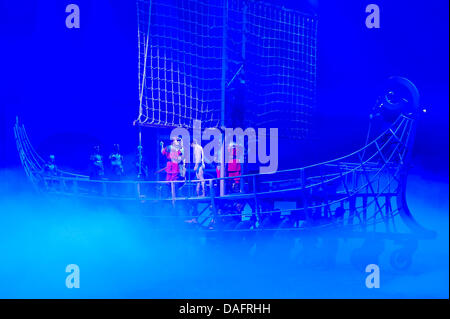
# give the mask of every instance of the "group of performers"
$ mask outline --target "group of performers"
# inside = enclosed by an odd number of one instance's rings
[[[49,156],[48,160],[45,164],[42,169],[44,174],[48,177],[51,177],[43,182],[45,183],[45,184],[48,189],[53,189],[57,184],[57,182],[53,177],[55,178],[60,175],[59,172],[58,168],[55,161],[55,157],[53,154]]]
[[[113,180],[120,180],[124,173],[123,161],[123,157],[120,152],[120,148],[119,144],[114,144],[112,153],[109,155],[110,171],[110,178]],[[96,145],[93,150],[93,152],[90,157],[90,179],[96,180],[101,179],[105,176],[105,170],[104,166],[103,157],[100,152],[100,146]]]
[[[163,170],[166,174],[166,181],[171,182],[186,180],[186,167],[185,148],[182,137],[174,137],[169,145],[165,146],[164,142],[160,141],[161,153],[166,160],[166,165]],[[226,164],[223,176],[221,171],[222,167],[219,158],[221,154],[217,154],[215,163],[216,174],[217,178],[226,177],[235,177],[230,179],[226,179],[226,183],[232,192],[240,192],[240,186],[241,164],[237,154],[237,144],[230,144],[228,147],[229,158],[225,160]],[[193,158],[193,171],[195,172],[196,184],[196,192],[198,196],[205,196],[205,158],[203,148],[195,138],[191,143]],[[124,175],[124,158],[120,152],[120,148],[119,144],[114,144],[113,149],[108,158],[109,162],[108,179],[117,181],[121,180]],[[89,158],[89,176],[91,180],[101,180],[105,178],[105,171],[104,158],[101,152],[99,145],[95,145],[92,153]],[[148,171],[146,163],[142,160],[142,147],[140,146],[136,163],[136,167],[138,171],[138,179],[147,179],[148,175]],[[50,155],[49,159],[44,166],[43,173],[48,176],[58,176],[58,170],[55,163],[55,155]]]
[[[182,137],[173,137],[170,145],[164,147],[164,142],[160,141],[161,150],[161,154],[166,158],[167,162],[165,169],[166,173],[166,181],[172,182],[174,181],[183,180],[186,178],[185,153]],[[241,164],[238,157],[237,144],[230,144],[228,147],[228,151],[229,157],[226,161],[226,168],[224,176],[231,177],[236,177],[231,179],[227,179],[227,184],[229,185],[232,192],[240,192],[240,186]],[[196,191],[198,196],[205,196],[205,180],[204,176],[205,166],[205,158],[203,148],[195,138],[191,144],[192,149],[194,170],[197,182]],[[217,178],[221,178],[221,166],[219,158],[220,154],[217,155],[215,161]]]

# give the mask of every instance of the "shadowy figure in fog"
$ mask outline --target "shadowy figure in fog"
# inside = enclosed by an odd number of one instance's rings
[[[93,180],[99,180],[103,178],[104,176],[104,170],[103,157],[100,153],[100,146],[96,145],[93,149],[93,152],[90,157],[90,179]]]
[[[136,175],[138,180],[147,180],[149,176],[148,164],[147,163],[144,157],[143,151],[143,147],[142,146],[138,146],[138,150],[136,156],[136,164],[135,162],[136,170]]]
[[[148,164],[144,158],[143,151],[143,147],[139,144],[136,156],[136,164],[135,162],[136,169],[136,173],[137,179],[141,181],[145,181],[148,180],[149,176]],[[138,186],[138,193],[139,197],[144,197],[149,195],[148,193],[149,189],[149,185],[145,184],[138,183],[137,188]]]
[[[123,161],[123,157],[120,153],[120,148],[119,144],[114,144],[113,147],[113,152],[109,155],[110,173],[110,179],[113,181],[119,181],[121,180],[124,173]],[[116,195],[120,195],[121,191],[123,190],[122,187],[123,185],[114,183],[110,185],[110,189],[112,193]]]
[[[48,189],[54,189],[58,183],[57,179],[54,178],[60,175],[56,164],[55,163],[55,157],[54,155],[50,155],[48,161],[44,164],[43,171],[44,178],[45,184]]]
[[[46,176],[58,176],[58,171],[57,166],[55,163],[55,157],[54,155],[50,155],[48,161],[45,163],[44,168],[44,172]]]
[[[90,162],[89,175],[91,180],[102,180],[104,177],[104,170],[103,157],[100,153],[100,146],[97,145],[93,147],[93,152],[90,157]],[[92,190],[97,193],[102,193],[102,187],[101,183],[94,183],[94,185],[92,185]]]
[[[119,144],[114,144],[113,148],[113,152],[109,155],[109,158],[111,170],[111,179],[119,181],[124,174],[123,161],[123,157],[120,153],[120,148]]]

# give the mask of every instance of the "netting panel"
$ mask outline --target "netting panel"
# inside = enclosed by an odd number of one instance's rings
[[[248,81],[248,102],[251,108],[260,109],[254,121],[258,127],[279,127],[285,135],[293,133],[296,137],[304,137],[308,132],[311,121],[312,109],[315,103],[316,77],[316,21],[312,17],[295,12],[276,8],[269,8],[257,3],[249,2],[247,30],[247,53],[245,68]]]
[[[193,119],[199,119],[211,126],[216,126],[218,122],[221,97],[222,47],[222,8],[214,5],[214,1],[209,0],[205,2],[194,0],[156,0],[150,1],[138,1],[139,33],[139,60],[140,85],[142,106],[139,119],[140,123],[167,126],[178,126],[191,127]]]
[[[279,127],[288,134],[303,138],[308,133],[316,94],[317,20],[313,16],[255,1],[229,0],[212,0],[208,1],[176,0],[158,1],[138,0],[141,99],[140,122],[153,125],[191,127],[193,119],[200,119],[208,126],[216,126],[220,123],[221,112],[222,90],[227,91],[226,116],[237,85],[244,86],[245,100],[240,97],[246,126],[261,127]],[[222,69],[225,68],[225,78],[222,82]]]

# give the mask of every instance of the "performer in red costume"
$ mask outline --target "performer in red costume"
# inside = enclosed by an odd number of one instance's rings
[[[241,174],[241,166],[237,153],[237,145],[233,143],[229,145],[228,149],[228,153],[230,157],[228,161],[227,162],[227,167],[228,177],[240,176]],[[234,192],[239,192],[240,188],[239,189],[240,183],[240,177],[235,178],[231,179],[231,190]]]
[[[179,168],[179,164],[182,153],[178,146],[178,141],[176,137],[174,137],[170,146],[164,147],[164,144],[161,140],[160,146],[161,144],[161,151],[162,155],[166,157],[167,161],[166,168],[166,181],[178,181],[180,172]]]

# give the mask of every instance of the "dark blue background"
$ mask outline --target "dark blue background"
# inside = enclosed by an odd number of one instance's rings
[[[137,130],[131,124],[138,114],[137,38],[136,9],[134,1],[88,0],[64,1],[58,0],[2,1],[0,2],[1,76],[0,99],[0,165],[8,167],[19,165],[13,138],[12,128],[17,114],[25,124],[32,142],[43,155],[55,152],[60,161],[81,171],[88,164],[80,160],[96,141],[108,146],[115,142],[120,142],[125,153],[134,151],[137,141]],[[315,139],[317,154],[328,158],[345,153],[364,143],[370,108],[372,107],[379,84],[390,75],[406,76],[416,84],[422,95],[423,105],[429,110],[419,123],[415,152],[416,163],[428,167],[448,179],[448,81],[449,77],[448,1],[396,1],[376,1],[381,9],[381,29],[369,29],[365,27],[365,8],[369,1],[350,1],[346,2],[324,1],[312,6],[319,16],[318,100]],[[73,2],[79,5],[81,13],[81,29],[67,29],[65,25],[65,6]],[[312,10],[310,5],[304,1],[271,1],[289,8]]]

